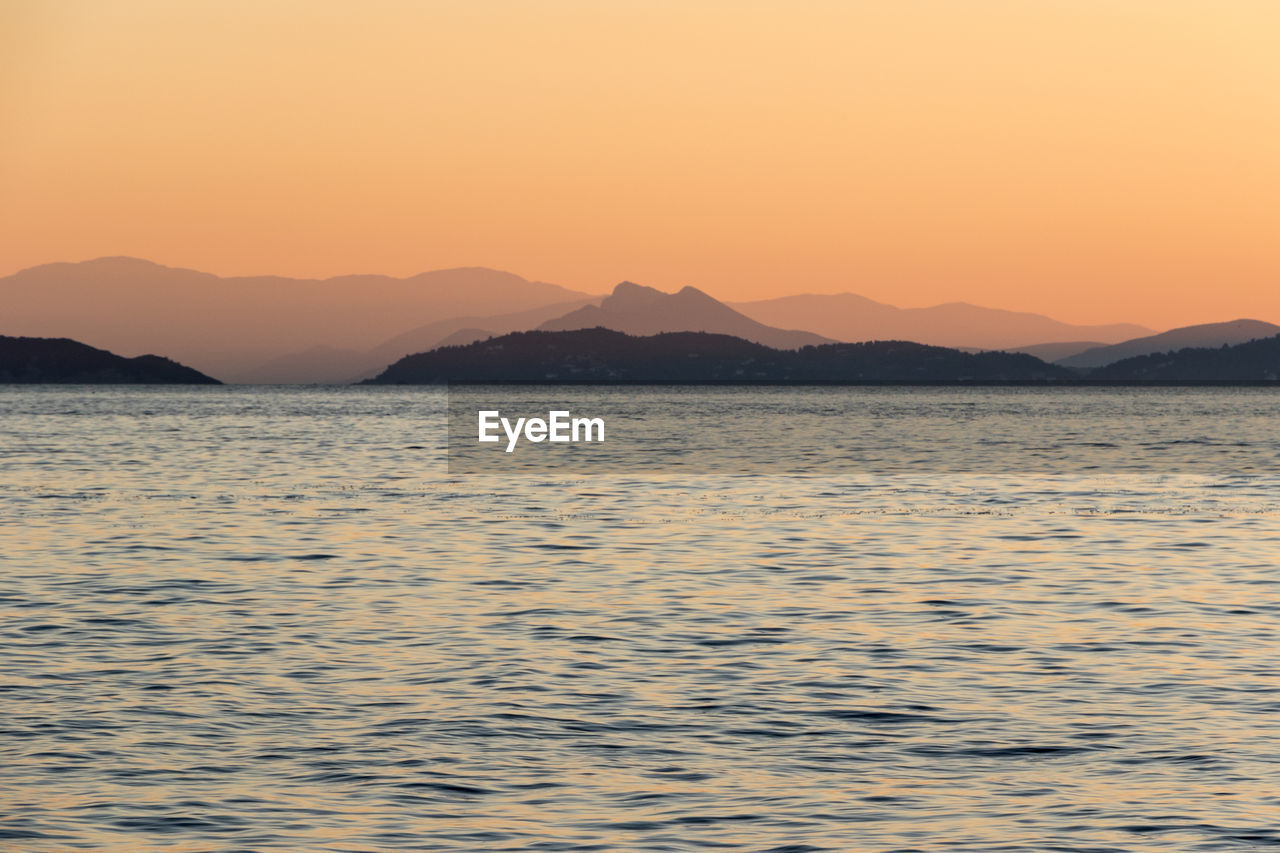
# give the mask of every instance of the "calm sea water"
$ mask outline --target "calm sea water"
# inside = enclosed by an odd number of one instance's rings
[[[796,411],[863,463],[788,477],[757,465],[672,473],[613,470],[590,476],[448,474],[443,393],[437,389],[111,388],[0,388],[0,849],[18,851],[1095,851],[1280,849],[1280,393],[1258,389],[627,389],[631,399],[674,419],[715,410],[727,447],[761,427],[744,413],[752,400]]]

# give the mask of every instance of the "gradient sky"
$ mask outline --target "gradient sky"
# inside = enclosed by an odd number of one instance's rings
[[[1073,322],[1134,321],[1157,327],[1246,316],[1280,322],[1280,4],[1272,0],[929,0],[754,2],[750,0],[575,0],[431,2],[0,0],[0,275],[44,262],[123,254],[225,274],[327,275],[484,265],[597,293],[626,278],[669,290],[690,283],[726,300],[849,290],[906,307],[958,300],[1045,313]]]

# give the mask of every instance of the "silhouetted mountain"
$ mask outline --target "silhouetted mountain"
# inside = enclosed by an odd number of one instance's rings
[[[519,312],[488,316],[453,317],[416,327],[367,350],[351,350],[320,346],[274,358],[254,367],[228,374],[225,378],[231,382],[259,384],[345,384],[370,378],[392,363],[408,354],[430,350],[438,346],[463,344],[500,334],[531,329],[545,320],[594,301],[585,299],[559,303]]]
[[[125,356],[160,351],[214,375],[230,378],[275,358],[321,346],[339,350],[367,351],[414,326],[448,318],[523,311],[546,305],[572,303],[589,295],[498,271],[473,268],[429,272],[403,279],[376,275],[354,275],[318,280],[266,276],[225,278],[191,270],[175,269],[132,258],[107,258],[80,263],[59,263],[34,267],[0,279],[0,333],[91,340]],[[368,366],[372,369],[385,365],[397,355]]]
[[[1126,381],[1280,381],[1280,335],[1230,346],[1226,345],[1216,348],[1186,348],[1173,352],[1140,355],[1100,367],[1088,373],[1090,379]]]
[[[1026,345],[1028,341],[1048,342],[1094,340],[1110,343],[1150,333],[1149,329],[1131,324],[1085,326],[1063,323],[1042,315],[987,308],[958,302],[924,308],[903,309],[850,293],[830,295],[805,294],[752,302],[733,303],[733,307],[762,323],[789,328],[802,328],[838,341],[907,340],[942,346],[994,350]]]
[[[1181,327],[1160,334],[1128,340],[1118,344],[1089,349],[1074,355],[1056,360],[1060,365],[1077,368],[1094,368],[1136,356],[1167,352],[1187,348],[1219,347],[1223,345],[1232,345],[1280,334],[1280,326],[1256,320],[1239,319],[1234,321]]]
[[[220,384],[217,380],[167,358],[151,355],[127,358],[68,339],[0,336],[0,383],[37,383]]]
[[[528,331],[548,320],[589,304],[597,303],[603,297],[589,297],[568,302],[558,302],[522,311],[480,316],[453,317],[423,325],[385,341],[368,352],[358,378],[368,378],[395,361],[409,354],[426,351],[443,345],[470,342],[464,339],[467,334],[474,335],[471,340],[518,331]]]
[[[634,335],[652,335],[665,332],[693,331],[729,335],[779,349],[792,349],[802,346],[826,343],[830,340],[806,331],[792,331],[771,327],[756,321],[693,287],[686,287],[674,294],[623,281],[598,305],[587,305],[558,318],[541,324],[538,330],[555,331],[596,328],[606,328]]]
[[[675,381],[924,381],[1010,381],[1072,378],[1074,373],[1023,354],[988,352],[976,354],[906,342],[877,342],[812,346],[794,350],[776,349],[727,335],[693,332],[664,333],[651,336],[633,336],[603,328],[557,332],[542,331],[515,333],[458,347],[446,347],[404,358],[370,381],[381,384],[423,384],[453,381],[546,381],[550,382]]]

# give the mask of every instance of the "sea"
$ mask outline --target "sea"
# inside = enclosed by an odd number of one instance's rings
[[[611,410],[610,435],[625,436],[628,417],[679,443],[688,423],[714,424],[681,452],[601,455],[592,466],[459,465],[447,426],[450,391],[433,387],[0,386],[0,851],[741,851],[745,853],[1029,851],[1280,851],[1280,390],[1268,388],[605,387],[576,389],[575,411]],[[512,390],[554,400],[556,388]]]

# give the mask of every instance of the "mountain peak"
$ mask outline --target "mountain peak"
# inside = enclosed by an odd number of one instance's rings
[[[670,298],[670,294],[664,293],[654,288],[641,285],[628,281],[624,281],[616,285],[612,293],[601,302],[602,307],[618,310],[626,310],[646,307],[656,305]]]
[[[708,332],[731,335],[768,346],[786,349],[828,342],[825,338],[811,333],[774,328],[755,321],[694,287],[685,287],[673,294],[630,282],[622,282],[597,306],[586,306],[538,326],[543,331],[561,331],[603,327],[630,334],[649,335],[670,332]]]
[[[611,295],[601,303],[602,307],[618,309],[654,306],[664,304],[674,305],[687,302],[693,298],[706,303],[718,301],[699,289],[691,286],[685,286],[675,293],[668,293],[649,286],[640,285],[630,281],[624,281],[616,285]]]

